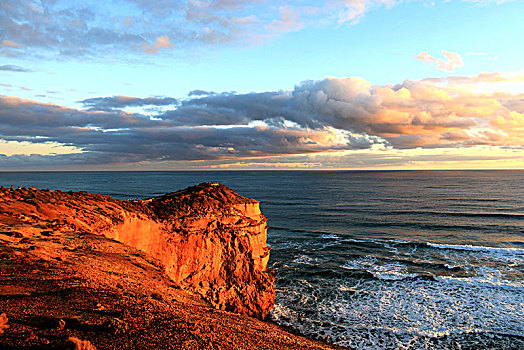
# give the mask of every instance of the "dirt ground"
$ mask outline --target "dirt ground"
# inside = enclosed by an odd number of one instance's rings
[[[0,348],[7,349],[285,349],[335,349],[336,347],[292,334],[277,325],[250,317],[213,309],[198,297],[176,287],[164,274],[161,265],[136,249],[102,236],[84,233],[43,231],[30,237],[24,237],[15,231],[2,231],[0,235],[0,316],[0,343]]]

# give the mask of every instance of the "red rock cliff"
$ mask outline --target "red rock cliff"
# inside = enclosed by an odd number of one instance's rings
[[[273,306],[275,294],[273,271],[266,268],[269,257],[269,248],[266,244],[266,218],[260,211],[258,201],[243,197],[222,184],[214,183],[205,183],[176,192],[146,200],[122,201],[106,196],[84,192],[70,192],[30,189],[0,189],[0,230],[15,231],[25,236],[45,233],[49,231],[77,231],[103,235],[144,251],[161,262],[168,276],[182,288],[200,294],[216,308],[264,318]]]

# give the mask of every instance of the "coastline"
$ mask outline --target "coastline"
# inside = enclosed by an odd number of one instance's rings
[[[148,348],[152,346],[169,349],[340,349],[336,346],[296,335],[273,323],[214,308],[193,290],[186,290],[166,275],[164,264],[146,253],[109,237],[80,230],[55,230],[47,228],[38,221],[34,213],[26,213],[25,229],[21,229],[20,222],[9,222],[8,211],[4,205],[2,228],[0,235],[2,273],[0,277],[0,314],[6,313],[8,327],[0,337],[0,345],[7,349],[36,348],[42,349],[75,348],[72,338],[87,342],[100,349]],[[37,205],[41,215],[47,211],[31,198],[21,198],[21,205]]]
[[[177,288],[163,272],[158,263],[138,250],[102,236],[72,233],[52,233],[27,239],[0,233],[1,254],[0,265],[5,272],[0,277],[0,312],[7,315],[9,328],[0,336],[0,345],[6,349],[60,349],[67,346],[67,339],[74,337],[91,343],[99,349],[138,349],[155,347],[167,349],[342,349],[333,345],[299,336],[273,323],[213,308],[198,296]]]
[[[522,237],[521,217],[516,217],[511,209],[521,204],[522,176],[512,172],[503,174],[485,173],[450,174],[443,176],[415,172],[377,175],[304,173],[300,178],[282,173],[246,173],[241,176],[231,173],[221,176],[214,174],[157,173],[148,177],[126,173],[93,175],[80,173],[52,176],[44,174],[2,179],[4,186],[32,186],[78,191],[84,189],[121,199],[148,198],[165,193],[165,189],[183,188],[190,184],[208,181],[219,181],[250,197],[261,200],[262,211],[270,218],[269,243],[272,247],[269,268],[277,270],[277,304],[269,318],[281,325],[290,325],[306,336],[353,348],[375,347],[386,349],[399,345],[414,344],[414,348],[474,347],[499,349],[520,348],[522,344],[519,310],[522,290],[522,245],[515,241]],[[433,256],[422,266],[410,263],[426,256]],[[457,194],[457,182],[466,187]],[[493,216],[496,207],[502,210],[501,215]],[[348,198],[362,198],[362,201],[347,201]],[[428,188],[422,197],[419,188]],[[426,279],[431,274],[442,277]],[[488,248],[463,249],[471,246]],[[486,195],[478,198],[479,190]],[[422,207],[428,202],[432,207]]]

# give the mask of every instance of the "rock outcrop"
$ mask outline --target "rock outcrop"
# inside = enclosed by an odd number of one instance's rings
[[[84,192],[66,192],[28,188],[16,189],[0,188],[0,230],[6,233],[27,237],[58,232],[81,232],[102,235],[138,249],[158,260],[171,280],[183,289],[199,294],[216,308],[257,317],[264,318],[273,306],[275,294],[273,271],[267,268],[269,249],[266,244],[266,218],[260,211],[258,201],[241,196],[224,185],[216,183],[204,183],[184,190],[145,200],[122,201],[106,196]]]
[[[292,334],[275,324],[244,315],[214,309],[197,295],[179,288],[165,273],[159,261],[136,248],[98,234],[88,234],[73,230],[53,231],[35,227],[40,232],[23,237],[22,230],[6,230],[5,225],[0,232],[0,349],[12,350],[27,349],[51,350],[84,349],[115,350],[147,350],[151,349],[176,350],[270,350],[339,349],[338,347]],[[29,219],[24,216],[25,224],[18,228],[30,229]],[[12,203],[17,205],[27,203],[20,200]],[[4,210],[0,222],[7,218]],[[32,221],[39,214],[33,213]]]

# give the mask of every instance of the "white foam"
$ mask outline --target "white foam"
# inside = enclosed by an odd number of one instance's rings
[[[389,238],[385,241],[390,242],[404,244],[414,243],[415,242],[411,242],[400,239],[393,238]]]
[[[341,266],[342,268],[350,270],[363,270],[371,273],[374,277],[378,279],[391,281],[398,280],[402,280],[408,278],[416,277],[416,274],[408,273],[406,266],[400,263],[394,263],[383,265],[378,265],[376,262],[376,258],[370,257],[362,258],[350,261]]]
[[[491,247],[485,246],[463,245],[458,245],[440,244],[428,242],[426,244],[432,247],[442,249],[447,249],[467,251],[483,252],[504,254],[521,255],[524,257],[524,249],[518,248],[509,248]]]
[[[282,289],[277,285],[277,297],[272,316],[278,323],[290,326],[307,335],[327,340],[338,345],[361,349],[430,349],[453,348],[465,341],[464,334],[472,334],[473,348],[488,348],[495,334],[519,335],[524,333],[524,326],[521,316],[524,312],[522,298],[524,287],[520,281],[514,282],[508,281],[495,269],[487,267],[480,268],[476,277],[466,278],[443,277],[436,280],[408,279],[398,280],[398,276],[405,273],[404,266],[395,263],[377,267],[375,274],[383,273],[393,278],[386,282],[363,279],[349,279],[345,280],[305,283],[301,282]],[[371,257],[349,261],[344,267],[350,269],[369,268],[377,261]],[[501,342],[501,348],[524,345],[524,341],[502,337],[494,343]],[[323,295],[314,300],[311,295]],[[505,288],[493,288],[502,284]],[[307,307],[308,313],[304,312],[303,307]],[[517,282],[520,286],[510,286]]]
[[[326,239],[337,239],[341,237],[335,234],[323,234],[322,233],[321,238]]]
[[[300,255],[292,261],[292,262],[300,264],[313,265],[316,261],[317,263],[317,259],[311,257],[306,255]]]
[[[379,279],[392,281],[395,280],[402,280],[408,278],[416,277],[416,274],[407,273],[406,270],[407,270],[405,266],[401,264],[397,263],[394,263],[381,266],[375,266],[373,271],[367,271],[372,273],[374,277]]]
[[[490,261],[499,261],[505,263],[506,266],[511,266],[515,267],[524,263],[524,249],[518,248],[509,248],[482,246],[466,245],[462,245],[440,244],[428,242],[428,246],[442,250],[442,254],[446,257],[454,260],[458,258],[455,253],[453,257],[451,257],[445,252],[464,252],[464,257],[461,258],[462,262],[460,265],[466,264],[472,261],[471,258],[484,260],[488,261],[478,262],[482,265],[491,264]]]
[[[358,262],[354,261],[350,261],[341,266],[342,268],[350,270],[358,270],[362,269],[362,264]]]
[[[483,288],[495,287],[508,288],[524,291],[524,281],[513,281],[505,279],[501,272],[502,271],[485,266],[481,266],[475,270],[476,274],[477,275],[470,277],[436,276],[435,279],[441,282],[463,284]]]

